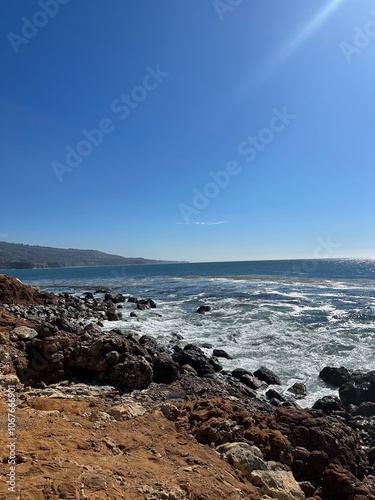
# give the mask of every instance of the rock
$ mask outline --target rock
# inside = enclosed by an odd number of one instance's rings
[[[83,295],[84,295],[86,299],[94,299],[94,294],[91,292],[84,292]]]
[[[220,445],[217,449],[217,451],[224,456],[233,467],[241,471],[246,477],[250,477],[251,472],[255,470],[267,470],[267,463],[264,461],[263,456],[259,448],[250,445],[244,442],[233,442]]]
[[[373,447],[369,449],[368,454],[368,458],[370,466],[374,466],[375,464],[375,447]]]
[[[251,375],[247,374],[245,374],[240,378],[240,382],[244,384],[251,389],[256,390],[262,387],[262,382],[257,378]]]
[[[301,399],[305,397],[306,397],[307,394],[306,385],[302,383],[297,382],[294,384],[289,388],[288,387],[288,392],[291,392],[297,399]]]
[[[272,400],[270,399],[275,399],[281,402],[285,402],[286,400],[279,392],[271,388],[272,389],[268,389],[268,390],[265,395],[266,395],[267,399]]]
[[[349,381],[342,385],[339,389],[339,396],[344,405],[354,404],[355,405],[359,405],[366,401],[371,402],[375,402],[375,383],[371,382],[364,382],[362,383],[354,381]]]
[[[259,493],[265,498],[269,498],[281,500],[305,500],[305,495],[297,482],[294,478],[292,473],[287,471],[270,471],[256,470],[251,473],[250,478],[250,482],[259,489]]]
[[[145,389],[151,384],[153,377],[153,371],[151,366],[143,357],[128,356],[125,361],[114,366],[114,368],[109,372],[108,379],[110,383],[123,390],[130,391],[137,389]]]
[[[353,414],[356,416],[373,417],[375,416],[375,402],[365,402],[360,404]]]
[[[174,350],[173,359],[181,366],[187,364],[194,368],[194,369],[200,377],[207,375],[214,374],[215,372],[213,367],[208,357],[204,354],[202,350],[196,346],[192,344],[188,344],[182,349],[176,346],[175,346]]]
[[[368,483],[359,481],[354,475],[342,466],[337,464],[330,464],[323,474],[323,483],[327,490],[333,493],[335,498],[339,499],[370,500],[375,500],[375,484],[371,485]]]
[[[92,335],[98,335],[102,333],[102,331],[100,327],[97,324],[93,323],[88,323],[84,328],[84,332],[89,334]]]
[[[118,405],[111,408],[108,412],[109,415],[113,417],[117,421],[123,421],[131,419],[140,416],[144,415],[147,411],[138,403],[128,403],[130,404]]]
[[[208,349],[212,349],[213,347],[213,345],[209,343],[203,342],[205,343],[200,344],[200,347],[203,348]]]
[[[1,374],[0,377],[0,386],[6,388],[9,386],[17,386],[20,382],[20,381],[16,374]]]
[[[35,288],[30,286],[24,285],[21,281],[16,278],[6,275],[0,275],[0,304],[18,304],[22,305],[37,304],[42,304],[42,300],[39,295],[39,291]]]
[[[324,397],[316,401],[312,407],[313,409],[317,409],[322,411],[324,415],[329,415],[336,411],[344,411],[345,407],[338,397],[334,396],[324,396]]]
[[[109,301],[113,303],[114,304],[121,303],[125,302],[125,297],[121,294],[119,294],[105,293],[104,297],[104,301]]]
[[[213,356],[209,360],[214,369],[214,370],[216,373],[222,371],[223,369],[223,367],[217,358]]]
[[[158,383],[170,384],[177,378],[178,374],[178,364],[173,360],[172,356],[168,353],[164,352],[157,355],[153,362],[153,382]]]
[[[343,367],[337,368],[328,366],[323,368],[319,374],[320,378],[327,383],[335,387],[339,387],[346,382],[349,381],[351,376],[349,371]]]
[[[248,374],[248,375],[252,375],[252,373],[247,370],[240,368],[235,368],[231,373],[231,375],[235,378],[240,379],[243,375]]]
[[[196,376],[198,376],[198,374],[197,372],[191,365],[187,364],[183,364],[181,367],[183,370]]]
[[[109,321],[117,321],[122,319],[122,315],[121,312],[114,308],[107,309],[106,316],[108,320]]]
[[[201,307],[200,305],[196,311],[198,314],[203,314],[207,312],[211,311],[211,307],[206,305],[202,305]]]
[[[13,336],[15,340],[30,340],[33,338],[38,336],[38,332],[34,329],[24,326],[20,326],[15,328],[11,331],[10,335]]]
[[[151,299],[150,298],[146,299],[138,300],[137,304],[137,308],[141,310],[149,309],[152,308],[156,308],[156,303]]]
[[[133,310],[132,312],[130,312],[129,316],[131,317],[135,317],[136,319],[137,315]]]
[[[128,297],[127,302],[132,303],[138,304],[136,303],[138,303],[138,299],[135,297]]]
[[[228,354],[225,350],[219,349],[214,349],[213,352],[213,356],[218,358],[233,359],[231,355]]]
[[[270,385],[274,384],[279,385],[281,385],[281,381],[279,377],[273,372],[269,369],[265,367],[260,368],[254,372],[254,376],[258,378],[260,380],[265,382]]]

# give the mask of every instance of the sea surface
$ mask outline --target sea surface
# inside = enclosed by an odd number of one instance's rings
[[[225,349],[234,359],[222,360],[225,370],[242,367],[252,371],[263,365],[275,371],[282,379],[281,391],[285,392],[296,381],[307,384],[308,396],[301,404],[308,407],[325,394],[336,394],[335,389],[327,387],[318,377],[319,371],[327,365],[366,370],[375,369],[375,259],[321,259],[305,260],[166,264],[134,266],[117,266],[0,271],[17,277],[23,282],[47,291],[81,293],[105,287],[113,291],[142,298],[153,298],[157,304],[157,309],[139,312],[138,318],[130,318],[129,314],[135,304],[124,304],[122,322],[106,322],[106,330],[120,326],[139,333],[152,335],[162,342],[168,343],[173,334],[183,335],[185,341],[197,344],[208,343],[217,348]],[[211,305],[212,311],[204,315],[195,314],[197,307],[204,304]],[[211,355],[212,349],[204,349],[207,355]]]

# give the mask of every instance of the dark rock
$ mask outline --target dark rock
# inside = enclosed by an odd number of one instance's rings
[[[312,407],[314,409],[320,410],[322,411],[324,415],[329,415],[337,411],[344,411],[345,407],[338,397],[334,396],[324,396],[324,397],[316,401]]]
[[[373,417],[375,416],[375,402],[364,402],[363,404],[362,402],[354,412],[355,417],[356,416]]]
[[[301,399],[305,397],[307,394],[306,385],[302,383],[297,382],[294,384],[289,388],[288,387],[288,392],[292,393],[297,399]]]
[[[192,344],[188,344],[182,349],[175,345],[173,359],[181,366],[186,364],[192,366],[196,371],[200,377],[211,374],[215,373],[214,369],[209,359],[203,352],[200,348]]]
[[[262,385],[262,383],[260,380],[253,376],[248,374],[244,374],[240,379],[240,382],[244,384],[251,389],[255,390],[259,389]]]
[[[137,304],[137,308],[141,310],[153,308],[156,308],[156,303],[151,299],[150,298],[146,299],[138,300]]]
[[[231,375],[235,378],[240,379],[243,375],[248,374],[248,375],[252,375],[252,373],[247,370],[240,368],[235,368],[231,373]]]
[[[338,368],[336,367],[332,367],[326,366],[328,367],[323,368],[319,374],[319,377],[324,381],[332,386],[339,387],[346,382],[349,381],[351,376],[349,371],[343,367]]]
[[[131,314],[128,316],[133,317],[137,317],[137,314],[133,311],[129,313]]]
[[[213,352],[213,356],[218,358],[233,359],[225,350],[219,349],[214,349]]]
[[[196,311],[198,314],[203,314],[207,312],[211,311],[211,307],[206,305],[202,305],[201,307],[200,305]]]
[[[107,309],[106,316],[108,320],[109,321],[117,321],[122,319],[122,315],[121,312],[114,308]]]
[[[286,400],[279,392],[271,388],[266,392],[265,396],[266,394],[267,399],[272,400],[270,399],[275,399],[281,402],[285,402]]]
[[[100,288],[102,289],[97,289],[94,293],[94,294],[98,294],[109,293],[109,290],[104,288]]]
[[[178,364],[173,360],[172,356],[168,353],[164,352],[157,355],[153,362],[153,382],[158,383],[170,384],[177,378],[179,370]]]
[[[200,347],[203,348],[208,349],[212,349],[213,345],[209,343],[204,343],[200,344]]]
[[[57,317],[53,323],[60,330],[62,330],[66,332],[75,333],[79,333],[80,329],[80,327],[72,322],[63,317]]]
[[[144,389],[149,386],[153,379],[153,370],[150,364],[142,357],[127,357],[125,361],[116,365],[109,373],[108,379],[110,383],[123,390],[130,391],[137,389]]]
[[[92,292],[84,292],[83,295],[84,295],[86,299],[94,299],[94,296]]]
[[[209,358],[211,359],[209,360],[214,369],[215,372],[219,372],[223,370],[223,367],[217,358],[213,356],[213,357]]]
[[[368,454],[368,458],[370,466],[374,466],[375,464],[375,447],[373,447],[369,449]]]
[[[133,303],[137,304],[138,303],[138,299],[135,297],[128,297],[127,302]]]
[[[254,376],[258,378],[260,380],[265,382],[270,385],[274,384],[277,385],[281,385],[281,381],[279,377],[272,371],[269,369],[265,367],[260,367],[259,369],[254,372]]]
[[[342,402],[346,405],[352,404],[359,405],[366,401],[371,402],[375,402],[375,383],[371,382],[364,382],[362,383],[353,381],[349,381],[342,385],[339,389],[339,395]]]

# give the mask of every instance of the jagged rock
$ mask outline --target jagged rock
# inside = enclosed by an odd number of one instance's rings
[[[275,399],[281,402],[285,402],[286,401],[285,397],[280,394],[279,392],[274,389],[270,388],[271,389],[268,389],[265,395],[266,395],[267,399],[271,400],[274,399]]]
[[[200,377],[207,375],[214,374],[215,371],[209,359],[203,352],[200,348],[192,344],[188,344],[182,349],[176,346],[174,351],[173,358],[180,366],[188,364],[194,368]]]
[[[297,399],[301,399],[305,397],[306,397],[307,394],[306,385],[302,383],[297,382],[294,384],[289,388],[288,387],[288,392],[291,392]]]
[[[24,326],[20,326],[13,329],[10,333],[10,339],[13,340],[30,340],[37,336],[38,336],[38,332],[34,329]]]
[[[21,304],[25,305],[34,304],[42,304],[42,300],[39,295],[39,291],[35,288],[25,285],[18,279],[7,275],[0,275],[0,304]]]
[[[137,309],[142,310],[153,308],[156,308],[156,304],[153,299],[147,298],[149,299],[146,299],[138,300],[137,305]],[[129,302],[129,299],[128,300]]]
[[[244,375],[249,374],[247,375],[252,375],[252,373],[247,370],[246,370],[242,368],[235,368],[231,373],[231,375],[235,378],[239,379]]]
[[[247,374],[246,374],[242,376],[241,375],[240,382],[244,384],[251,389],[256,390],[260,388],[261,388],[264,383],[257,378],[251,375]]]
[[[206,305],[202,305],[201,307],[200,305],[196,311],[198,314],[203,314],[207,312],[211,311],[211,307]]]
[[[320,399],[315,402],[312,408],[317,409],[322,411],[324,415],[329,415],[336,411],[344,411],[345,407],[338,397],[334,396],[324,396],[324,397]]]
[[[153,371],[151,365],[142,357],[128,356],[124,362],[118,364],[109,372],[108,377],[109,382],[115,386],[123,390],[128,391],[147,388],[151,384],[153,377]]]
[[[263,455],[258,447],[252,446],[244,442],[233,442],[220,445],[217,449],[217,451],[224,456],[233,467],[241,471],[246,477],[250,477],[251,472],[255,470],[267,470],[267,463],[263,460]]]
[[[259,489],[259,493],[264,496],[261,498],[269,498],[281,500],[305,500],[305,495],[297,482],[294,478],[292,473],[287,471],[268,471],[256,470],[251,473],[250,478],[250,482]]]
[[[335,367],[330,367],[328,366],[323,368],[319,374],[320,378],[327,383],[336,387],[339,387],[346,382],[350,380],[351,376],[350,372],[346,368],[342,367],[339,368]]]
[[[178,364],[173,360],[172,356],[168,353],[164,352],[157,355],[153,362],[153,381],[156,383],[160,383],[169,384],[175,380],[178,375]]]
[[[217,358],[213,356],[213,357],[209,358],[211,359],[209,360],[214,369],[214,370],[216,373],[222,371],[223,369],[223,367]]]
[[[104,297],[104,301],[109,301],[113,303],[114,304],[122,303],[125,302],[125,297],[121,294],[119,294],[105,293]]]
[[[228,354],[225,350],[219,349],[214,349],[213,352],[213,356],[218,358],[233,359],[231,355]]]
[[[106,314],[108,321],[117,321],[122,319],[122,313],[116,309],[115,308],[111,308],[107,310]]]
[[[272,371],[269,369],[265,367],[260,367],[259,369],[254,372],[254,376],[258,378],[260,380],[265,382],[270,385],[273,384],[277,385],[281,385],[281,381],[279,377]]]
[[[323,474],[323,484],[328,490],[335,494],[335,498],[340,499],[367,500],[375,500],[375,483],[371,484],[358,480],[352,473],[342,466],[337,464],[331,464],[325,471]]]
[[[353,381],[349,381],[342,385],[339,389],[339,396],[344,405],[354,404],[355,405],[359,405],[364,402],[375,402],[375,382],[366,381],[362,382]]]
[[[375,402],[365,402],[360,404],[353,414],[356,416],[373,417],[375,416]]]

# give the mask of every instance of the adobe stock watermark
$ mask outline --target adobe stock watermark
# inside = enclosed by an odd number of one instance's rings
[[[53,161],[51,166],[59,182],[63,182],[63,174],[70,173],[82,163],[83,159],[91,155],[94,149],[98,147],[103,141],[106,135],[111,134],[116,128],[113,118],[104,117],[98,121],[97,127],[90,130],[86,129],[82,129],[80,138],[74,147],[68,144],[65,148],[65,158],[64,163],[59,161]],[[147,97],[149,93],[157,88],[170,74],[170,73],[161,70],[159,63],[155,68],[146,67],[146,73],[143,78],[141,83],[133,87],[128,94],[122,94],[111,102],[110,109],[118,119],[122,121],[129,117],[132,111],[136,109]]]
[[[7,37],[15,53],[18,54],[20,50],[20,46],[28,44],[38,33],[40,29],[44,27],[49,23],[50,19],[54,18],[60,12],[60,6],[68,4],[71,0],[39,0],[38,4],[41,10],[36,11],[29,20],[25,15],[21,19],[22,24],[21,29],[21,35],[13,32],[8,32]]]
[[[366,24],[362,29],[357,26],[354,29],[354,37],[351,43],[341,42],[339,46],[348,64],[352,61],[352,56],[355,54],[360,54],[364,48],[366,48],[371,42],[374,37],[375,39],[375,10],[370,12],[370,14],[373,19],[366,23]]]
[[[213,0],[212,4],[218,17],[219,17],[220,21],[223,21],[226,14],[227,13],[232,13],[235,9],[238,6],[243,3],[243,0]]]
[[[7,404],[8,408],[7,417],[7,426],[8,442],[7,446],[8,450],[8,457],[7,462],[9,466],[9,471],[6,475],[8,487],[8,492],[16,493],[16,443],[17,439],[16,434],[16,410],[17,406],[16,389],[15,385],[8,385],[7,390]]]
[[[231,181],[232,177],[240,174],[243,170],[243,168],[238,160],[233,159],[227,163],[225,169],[218,172],[209,172],[210,181],[205,184],[203,188],[199,189],[195,187],[193,190],[193,196],[190,204],[180,203],[178,208],[185,223],[189,225],[191,216],[198,216],[209,204],[212,199],[216,198],[223,189],[227,188]],[[252,163],[267,147],[275,138],[278,134],[285,130],[288,125],[296,118],[296,114],[289,114],[285,105],[281,111],[277,108],[272,109],[273,114],[269,122],[267,127],[260,129],[256,135],[250,135],[239,143],[237,147],[237,153],[249,163]]]
[[[329,235],[323,239],[322,237],[317,237],[317,244],[314,250],[313,259],[304,260],[300,263],[296,263],[292,265],[291,270],[284,275],[288,276],[293,275],[297,273],[311,273],[315,271],[318,267],[321,259],[332,258],[337,250],[341,245],[332,241],[331,235]]]

